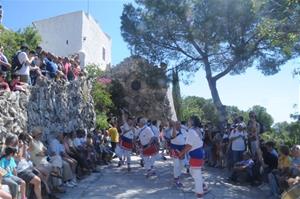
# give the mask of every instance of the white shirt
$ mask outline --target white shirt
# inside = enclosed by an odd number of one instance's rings
[[[189,151],[192,151],[198,148],[203,147],[203,142],[201,138],[200,138],[198,134],[194,129],[190,128],[188,131],[188,133],[186,139],[185,144],[192,146],[191,150]]]
[[[154,136],[158,138],[159,138],[160,133],[158,128],[154,125],[151,125],[150,127],[153,132]]]
[[[240,137],[232,141],[232,150],[235,151],[244,151],[245,149],[245,145],[244,138],[246,137],[246,133],[245,132],[241,132],[237,130],[233,130],[233,132],[232,130],[229,136],[229,139],[238,137]]]
[[[148,144],[149,144],[150,141],[154,135],[152,131],[148,126],[143,126],[145,127],[140,128],[139,139],[142,145],[144,146]]]
[[[181,133],[183,132],[179,133],[178,131],[176,132],[177,136],[175,138],[171,139],[171,143],[177,145],[184,145],[185,143],[185,139],[183,134]]]
[[[121,128],[122,134],[123,136],[127,138],[132,139],[134,138],[134,132],[133,130],[129,130],[133,128],[129,126],[127,122],[126,122],[119,128]]]
[[[22,65],[21,69],[17,70],[16,73],[16,74],[21,75],[29,75],[30,73],[30,65],[26,64],[27,60],[29,63],[29,60],[27,54],[24,52],[20,52],[18,55],[18,57],[19,61]]]

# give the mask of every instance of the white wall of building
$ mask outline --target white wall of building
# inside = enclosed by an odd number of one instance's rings
[[[81,59],[81,65],[82,67],[88,64],[92,64],[93,63],[99,65],[104,70],[106,66],[111,64],[111,38],[104,33],[100,28],[96,21],[92,17],[87,15],[82,11],[78,11],[76,12],[70,13],[34,22],[33,23],[42,37],[42,42],[41,44],[42,48],[59,56],[67,56],[72,55],[78,53]],[[103,51],[105,51],[105,57],[103,57]]]
[[[82,30],[82,12],[74,12],[67,14],[58,16],[43,20],[32,22],[37,29],[42,38],[42,42],[41,45],[44,50],[48,51],[60,56],[67,56],[79,51],[82,47],[82,43],[79,39],[81,38]]]
[[[82,48],[85,53],[86,59],[87,60],[85,64],[93,63],[97,63],[98,64],[103,68],[105,69],[107,65],[111,65],[111,47],[112,43],[111,38],[104,33],[100,28],[96,21],[89,15],[84,14],[83,21],[83,41]]]

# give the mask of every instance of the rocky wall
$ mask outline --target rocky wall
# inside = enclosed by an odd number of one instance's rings
[[[92,129],[95,125],[95,116],[93,99],[90,94],[91,86],[90,82],[86,79],[81,79],[81,80],[70,82],[55,82],[47,80],[39,81],[37,86],[28,88],[27,93],[17,92],[5,93],[0,96],[0,134],[13,133],[30,132],[34,126],[41,126],[46,134],[56,131],[60,131],[69,132],[80,128],[85,129]]]

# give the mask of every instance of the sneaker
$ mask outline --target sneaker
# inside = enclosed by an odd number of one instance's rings
[[[204,199],[203,196],[203,194],[196,194],[197,199]]]
[[[162,156],[162,160],[166,160],[168,159],[164,156]]]

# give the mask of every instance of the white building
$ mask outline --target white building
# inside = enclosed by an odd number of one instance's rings
[[[46,19],[33,22],[33,24],[37,29],[42,38],[42,42],[41,45],[43,49],[52,53],[59,56],[69,56],[78,53],[81,61],[81,68],[88,64],[95,64],[100,65],[101,69],[105,70],[106,66],[111,65],[111,50],[112,40],[107,34],[102,31],[100,27],[97,23],[91,16],[87,14],[82,11],[78,11],[53,17]]]

